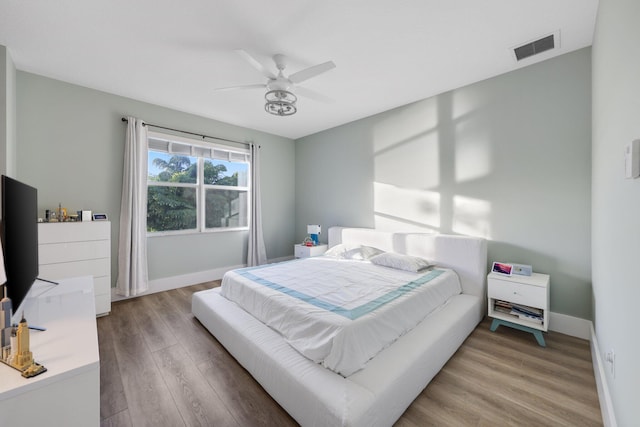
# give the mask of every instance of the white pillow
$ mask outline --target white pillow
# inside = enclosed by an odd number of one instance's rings
[[[355,248],[357,247],[353,245],[348,246],[344,244],[339,244],[334,246],[327,250],[324,254],[324,256],[336,258],[344,258],[344,253]]]
[[[379,254],[384,253],[382,250],[372,247],[349,244],[338,244],[324,253],[325,256],[341,259],[360,260],[367,260]]]
[[[385,252],[374,247],[366,246],[360,246],[360,247],[344,252],[344,259],[361,260],[368,260],[373,257],[380,254]]]
[[[395,253],[387,252],[372,257],[368,260],[374,264],[397,269],[413,272],[418,272],[427,268],[432,265],[428,260],[418,257]]]

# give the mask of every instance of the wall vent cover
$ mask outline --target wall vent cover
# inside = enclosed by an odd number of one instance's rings
[[[513,49],[514,54],[517,61],[520,61],[524,59],[549,50],[556,48],[557,46],[556,38],[557,34],[555,33],[539,39],[514,48]]]

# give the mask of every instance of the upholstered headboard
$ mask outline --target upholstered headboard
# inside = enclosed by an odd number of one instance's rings
[[[486,240],[482,238],[432,233],[393,233],[364,228],[330,227],[328,231],[328,240],[329,248],[341,243],[372,246],[385,251],[401,253],[421,257],[433,262],[437,265],[455,270],[459,275],[464,293],[482,297],[486,297],[487,253],[487,245]]]

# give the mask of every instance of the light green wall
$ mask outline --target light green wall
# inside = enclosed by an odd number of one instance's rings
[[[261,145],[261,180],[264,235],[268,257],[272,259],[291,255],[294,230],[294,141],[289,139],[239,127],[141,102],[19,71],[17,75],[17,154],[20,179],[38,188],[40,216],[44,216],[44,209],[57,207],[59,203],[71,210],[90,209],[96,212],[106,212],[112,222],[112,279],[116,278],[118,230],[123,164],[123,152],[126,126],[120,117],[131,115],[159,125],[241,141],[253,141]],[[238,265],[246,262],[246,231],[148,238],[149,268],[150,280]]]
[[[637,390],[640,379],[640,336],[635,328],[638,323],[637,306],[640,299],[640,179],[625,179],[623,156],[625,145],[640,137],[640,27],[638,23],[640,4],[637,0],[600,0],[593,46],[593,158],[592,226],[593,246],[593,289],[595,309],[595,330],[601,352],[615,351],[615,377],[605,362],[605,372],[618,426],[637,426],[640,419]]]
[[[7,67],[10,57],[6,47],[0,45],[0,157],[0,173],[7,175],[8,149],[9,142],[7,138],[8,113],[7,109],[8,97],[10,96],[7,92],[8,87],[7,74]]]
[[[5,46],[0,45],[0,173],[14,177],[16,176],[16,70],[11,55]]]
[[[307,224],[358,226],[479,235],[489,238],[489,261],[504,261],[531,264],[535,271],[551,274],[551,311],[591,319],[590,231],[591,103],[591,52],[588,48],[307,137],[296,141],[296,240],[303,240]]]

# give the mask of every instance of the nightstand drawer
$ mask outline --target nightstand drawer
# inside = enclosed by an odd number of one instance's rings
[[[539,308],[546,308],[546,288],[518,283],[493,278],[489,280],[488,293],[488,297],[495,299],[504,300],[518,304],[522,304]]]
[[[295,258],[304,258],[317,256],[321,256],[326,252],[328,248],[326,244],[322,244],[315,246],[308,246],[297,244],[294,247],[294,254]]]

